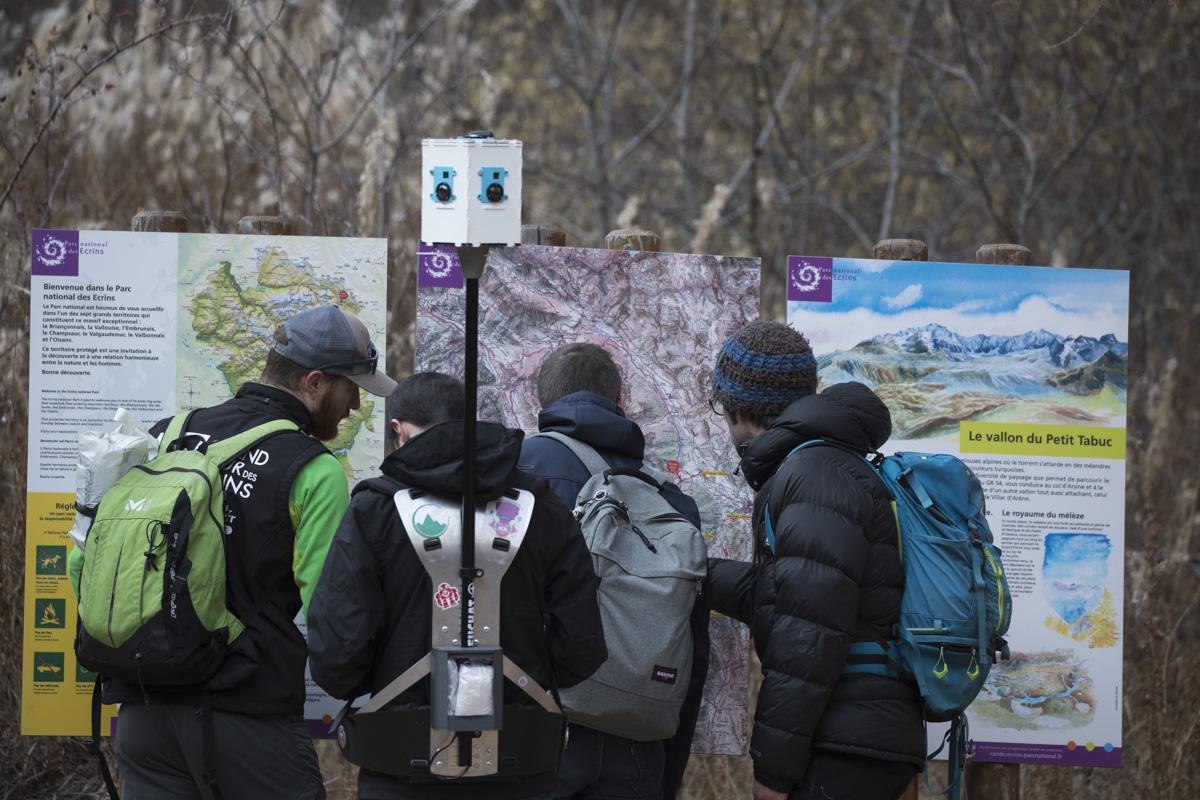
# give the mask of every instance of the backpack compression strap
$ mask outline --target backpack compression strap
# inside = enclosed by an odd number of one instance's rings
[[[899,679],[894,656],[895,647],[891,642],[881,643],[870,641],[857,641],[850,644],[845,664],[842,670],[842,674],[868,674]]]

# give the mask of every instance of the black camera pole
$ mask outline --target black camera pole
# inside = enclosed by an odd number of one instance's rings
[[[465,398],[463,452],[463,499],[461,525],[462,534],[461,557],[461,647],[474,647],[473,634],[469,622],[474,609],[470,586],[478,574],[475,562],[475,499],[478,342],[479,283],[486,259],[488,246],[458,246],[459,259],[465,280],[465,301],[464,374]],[[458,766],[469,767],[471,763],[471,744],[472,732],[458,733]]]

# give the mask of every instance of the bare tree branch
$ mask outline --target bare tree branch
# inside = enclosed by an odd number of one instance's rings
[[[221,15],[209,14],[197,17],[184,18],[168,22],[157,28],[124,44],[115,44],[110,52],[94,61],[64,89],[62,93],[52,103],[47,114],[38,127],[32,140],[21,157],[0,195],[0,210],[7,203],[19,178],[44,137],[72,96],[85,85],[88,79],[123,54],[173,30],[220,19]]]

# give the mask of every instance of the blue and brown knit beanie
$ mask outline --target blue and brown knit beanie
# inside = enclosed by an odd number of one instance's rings
[[[714,400],[720,402],[727,411],[759,420],[775,418],[796,399],[815,393],[817,385],[816,362],[807,339],[789,326],[778,322],[760,320],[748,324],[727,338],[719,354],[714,372]]]

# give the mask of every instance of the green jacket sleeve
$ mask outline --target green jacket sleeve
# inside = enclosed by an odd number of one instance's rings
[[[79,594],[83,561],[82,557],[83,552],[73,541],[67,560],[67,569],[68,577],[73,593],[78,601]]]
[[[341,463],[331,454],[322,454],[313,459],[301,469],[291,487],[289,498],[289,512],[295,533],[293,563],[293,574],[301,596],[302,605],[306,611],[334,535],[349,503],[348,481]]]

